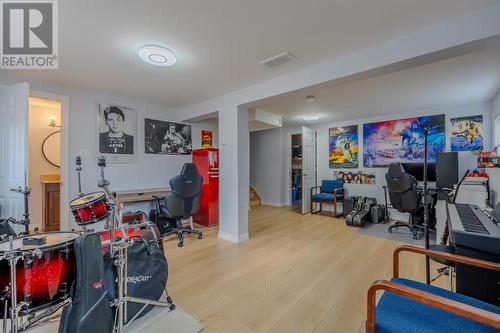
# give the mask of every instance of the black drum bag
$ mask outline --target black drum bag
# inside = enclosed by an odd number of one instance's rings
[[[134,242],[128,249],[128,280],[127,284],[128,294],[130,296],[153,300],[159,300],[163,294],[168,276],[168,265],[162,249],[157,242],[149,242],[137,237]],[[116,266],[112,264],[109,254],[104,255],[105,266],[106,286],[113,299],[117,297],[116,280]],[[143,304],[129,302],[127,306],[127,321],[130,321],[133,317],[143,306]],[[149,306],[138,316],[140,317],[151,310],[154,306]]]
[[[77,269],[77,275],[76,282],[71,291],[72,303],[64,308],[61,317],[59,329],[59,333],[94,333],[101,332],[103,333],[112,332],[114,315],[111,308],[109,295],[104,285],[104,272],[101,241],[98,235],[94,234],[89,234],[78,237],[75,241],[74,246]]]

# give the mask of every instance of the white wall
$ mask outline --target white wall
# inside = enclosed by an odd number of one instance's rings
[[[446,118],[446,151],[450,150],[450,142],[449,137],[451,129],[450,120],[453,117],[483,114],[485,150],[491,149],[492,128],[491,123],[487,119],[491,119],[492,107],[492,102],[480,103],[465,105],[427,108],[429,109],[416,110],[410,113],[379,117],[374,117],[339,123],[330,123],[317,127],[318,135],[318,183],[323,179],[332,179],[334,170],[346,170],[350,171],[367,170],[374,170],[376,173],[376,185],[346,184],[349,195],[361,195],[375,197],[380,203],[384,202],[383,186],[386,185],[385,178],[385,174],[388,168],[362,168],[363,139],[362,126],[365,123],[417,116],[440,114],[445,114]],[[360,154],[359,158],[360,168],[356,169],[330,169],[328,159],[329,150],[328,143],[328,128],[339,126],[353,125],[358,123],[358,147]]]
[[[284,204],[284,196],[283,192],[285,187],[283,174],[285,163],[282,152],[282,147],[287,142],[282,142],[283,138],[281,127],[273,129],[258,131],[250,133],[250,184],[261,197],[262,204],[266,205],[281,206]]]
[[[43,200],[42,186],[40,179],[40,175],[60,175],[60,169],[52,165],[43,157],[42,150],[42,144],[46,137],[57,130],[48,126],[51,117],[56,117],[58,125],[60,122],[60,108],[46,107],[30,103],[29,112],[29,166],[28,171],[29,187],[31,188],[30,205],[30,218],[32,222],[32,227],[38,227],[42,230],[43,218],[43,211],[42,198]]]
[[[362,161],[363,141],[362,124],[366,123],[394,119],[437,114],[445,114],[446,122],[446,150],[449,151],[450,147],[449,137],[451,129],[450,120],[453,117],[482,114],[484,121],[484,141],[486,150],[491,148],[492,129],[490,121],[492,112],[492,103],[486,102],[473,104],[431,108],[414,111],[410,113],[405,113],[386,116],[378,116],[345,122],[329,123],[314,128],[317,132],[317,145],[318,185],[324,179],[333,179],[334,170],[356,171],[361,170],[375,170],[377,185],[346,184],[349,195],[361,195],[375,197],[380,203],[384,202],[383,186],[385,185],[385,174],[388,168],[362,168]],[[300,132],[300,129],[275,129],[251,133],[251,183],[265,202],[284,204],[287,202],[288,189],[289,185],[287,181],[288,173],[288,146],[287,137],[296,132]],[[359,161],[361,167],[357,169],[330,169],[328,160],[329,148],[329,127],[353,125],[358,124],[359,149],[360,153]],[[277,189],[281,185],[281,191]]]
[[[69,154],[70,158],[69,187],[70,198],[75,198],[78,192],[77,177],[74,171],[74,158],[78,155],[82,155],[82,191],[87,192],[98,191],[97,183],[99,178],[99,169],[96,164],[98,155],[97,150],[98,141],[97,128],[97,111],[99,102],[112,103],[132,108],[138,111],[138,159],[133,163],[108,163],[106,170],[106,178],[111,181],[111,186],[114,191],[163,187],[168,186],[169,180],[180,172],[183,163],[191,161],[191,155],[171,156],[144,154],[144,118],[148,118],[169,121],[180,121],[182,117],[178,111],[170,108],[141,101],[100,93],[35,81],[28,81],[31,89],[52,94],[67,96],[70,102],[69,127]],[[193,122],[192,127],[193,148],[201,147],[200,136],[200,130],[205,129],[214,131],[215,144],[217,143],[218,131],[216,121]],[[16,76],[2,73],[0,83],[7,85],[25,81]],[[65,209],[66,214],[70,215],[69,209]],[[69,228],[75,228],[74,222]],[[65,214],[63,209],[60,214]],[[73,221],[72,217],[68,220]]]
[[[493,128],[492,143],[492,147],[494,147],[500,145],[500,117],[496,119],[500,114],[500,91],[499,91],[492,101],[492,114],[491,121]]]
[[[492,102],[492,110],[491,123],[493,128],[492,131],[493,132],[492,139],[492,147],[500,145],[500,116],[497,121],[496,117],[500,115],[500,90]],[[500,202],[500,170],[496,168],[488,169],[487,168],[487,172],[490,177],[489,182],[491,193],[491,203],[493,206]]]

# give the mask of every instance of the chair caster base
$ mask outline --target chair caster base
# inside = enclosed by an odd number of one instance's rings
[[[179,242],[178,245],[178,247],[183,247],[183,242]]]
[[[198,237],[198,239],[202,239],[203,238],[202,234],[199,234]]]

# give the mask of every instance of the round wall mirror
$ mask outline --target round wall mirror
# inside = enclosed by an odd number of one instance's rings
[[[61,164],[61,131],[57,131],[47,136],[43,142],[42,147],[42,153],[45,159],[51,164],[56,167],[60,168]]]

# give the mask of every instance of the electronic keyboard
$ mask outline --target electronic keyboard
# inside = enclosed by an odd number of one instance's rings
[[[476,205],[464,204],[447,204],[448,222],[450,237],[450,242],[458,246],[462,246],[478,250],[500,255],[500,229],[485,212]]]

